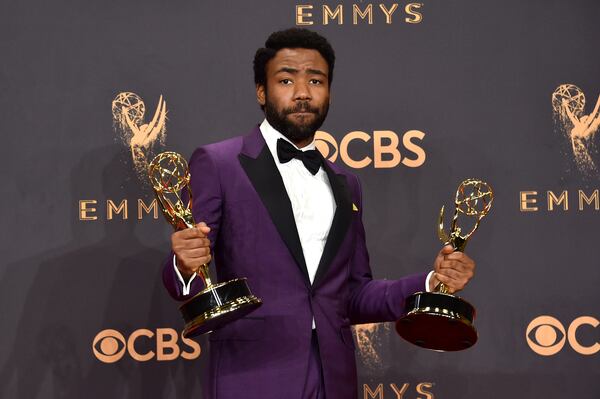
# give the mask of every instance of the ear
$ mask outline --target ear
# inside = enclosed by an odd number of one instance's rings
[[[263,106],[266,104],[265,87],[264,85],[260,84],[256,84],[256,95],[257,101],[259,104],[259,105]]]

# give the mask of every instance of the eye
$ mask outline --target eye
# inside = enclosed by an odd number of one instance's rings
[[[292,84],[292,81],[293,80],[285,78],[287,79],[281,79],[280,82],[281,84],[286,85]]]
[[[318,79],[312,79],[311,78],[310,83],[314,85],[319,85],[323,84],[323,81]]]

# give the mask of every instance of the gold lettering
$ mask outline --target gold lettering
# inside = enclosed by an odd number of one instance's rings
[[[195,359],[199,357],[201,353],[201,348],[199,344],[195,341],[191,339],[187,338],[185,338],[182,333],[181,338],[183,343],[192,349],[192,351],[191,352],[181,351],[181,357],[187,360],[191,360]]]
[[[592,194],[590,197],[587,197],[585,193],[581,190],[579,190],[579,211],[583,210],[584,206],[584,200],[587,205],[591,205],[592,201],[594,201],[594,207],[595,211],[600,209],[599,191],[597,188]]]
[[[363,384],[364,390],[364,399],[369,399],[369,398],[373,399],[380,398],[378,399],[383,399],[384,392],[383,391],[383,384],[379,384],[374,392],[373,392],[368,384]]]
[[[386,4],[379,4],[380,9],[383,11],[386,17],[386,24],[392,24],[392,15],[396,10],[398,7],[398,3],[394,3],[390,9],[388,10],[385,5]]]
[[[145,329],[140,329],[133,332],[128,339],[127,344],[127,348],[132,358],[136,360],[141,362],[148,361],[154,357],[155,354],[152,350],[145,354],[141,354],[136,351],[135,346],[135,342],[139,336],[143,336],[151,338],[155,335],[152,331]]]
[[[405,148],[417,155],[417,158],[413,160],[405,157],[401,162],[406,166],[415,168],[420,166],[424,163],[426,159],[426,155],[423,149],[417,145],[411,142],[411,139],[414,138],[421,140],[425,137],[425,133],[417,130],[410,130],[405,133],[403,137],[403,144]]]
[[[342,25],[343,23],[343,5],[339,4],[335,9],[333,12],[330,7],[327,5],[323,5],[323,25],[328,25],[330,19],[337,19],[338,23],[338,25]]]
[[[157,201],[155,198],[148,207],[142,199],[138,199],[138,218],[140,221],[143,217],[143,212],[149,214],[152,209],[153,213],[153,217],[154,219],[158,219],[158,212]]]
[[[596,318],[589,316],[581,316],[574,320],[569,327],[567,333],[569,342],[572,348],[577,352],[583,355],[594,355],[600,351],[600,343],[595,343],[589,346],[584,346],[580,344],[577,340],[577,331],[580,326],[584,325],[588,325],[596,328],[600,323]]]
[[[390,386],[397,396],[397,399],[402,399],[404,396],[404,394],[407,390],[409,386],[409,384],[408,383],[404,383],[401,388],[398,388],[396,384],[395,383],[391,383]]]
[[[372,12],[373,8],[372,4],[370,4],[366,7],[364,11],[361,10],[357,4],[353,4],[353,24],[356,25],[358,24],[358,16],[362,19],[368,18],[368,24],[372,24],[373,22],[373,14]]]
[[[536,206],[531,206],[529,205],[533,205],[537,203],[537,199],[535,198],[527,198],[530,196],[539,194],[536,192],[538,191],[521,191],[520,194],[520,211],[523,212],[529,212],[533,211],[534,212],[538,211],[538,207]]]
[[[348,147],[350,142],[356,139],[359,139],[367,143],[371,138],[367,133],[360,131],[353,131],[346,135],[342,140],[340,144],[340,150],[339,150],[341,159],[343,160],[345,164],[352,168],[363,168],[367,166],[372,162],[371,158],[367,156],[361,160],[354,160],[349,156],[348,151]]]
[[[426,391],[425,388],[429,389],[433,387],[433,383],[425,382],[421,383],[419,383],[416,388],[417,393],[425,395],[425,397],[423,398],[420,397],[416,399],[433,399],[434,399],[434,395],[431,391]]]
[[[178,334],[174,329],[170,328],[157,328],[157,340],[156,344],[157,354],[157,361],[167,361],[174,360],[178,357],[180,353],[180,349],[177,344],[178,338]],[[165,349],[169,349],[171,353],[165,353]],[[170,337],[170,339],[166,340],[165,337]]]
[[[553,211],[555,205],[559,205],[562,204],[563,206],[563,210],[567,211],[568,209],[568,193],[565,189],[560,195],[558,198],[552,191],[547,191],[547,199],[548,203],[547,205],[548,211]]]
[[[407,15],[411,16],[412,18],[407,17],[405,18],[405,22],[413,24],[416,24],[421,22],[423,18],[422,14],[416,10],[420,9],[423,5],[420,3],[408,3],[405,7],[405,11]]]
[[[96,212],[96,208],[94,207],[88,207],[88,205],[93,205],[97,204],[97,200],[80,200],[79,203],[79,220],[86,221],[92,220],[96,220],[99,218],[95,215],[91,215],[88,213]]]
[[[313,17],[311,12],[307,12],[304,10],[309,10],[313,9],[313,5],[297,5],[296,8],[296,25],[306,26],[307,25],[313,25],[313,21],[307,20],[304,18],[309,18]]]
[[[113,217],[113,213],[114,213],[118,214],[122,212],[122,219],[125,220],[128,218],[127,199],[123,199],[119,205],[120,206],[116,206],[114,202],[111,200],[107,200],[107,219],[112,221]]]
[[[386,130],[384,131],[374,131],[374,168],[392,168],[396,166],[400,163],[401,157],[400,153],[397,148],[399,141],[398,137],[395,132]],[[383,154],[392,154],[392,160],[383,160]],[[390,143],[387,145],[383,145],[382,142],[384,138],[389,139]]]

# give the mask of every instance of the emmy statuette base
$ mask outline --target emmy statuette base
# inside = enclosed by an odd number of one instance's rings
[[[183,331],[183,336],[189,338],[208,333],[221,327],[226,324],[242,317],[253,311],[262,305],[262,301],[251,293],[245,278],[241,278],[213,285],[200,292],[180,306],[181,313],[185,322],[185,327]]]
[[[432,292],[419,292],[408,297],[405,307],[406,315],[396,322],[396,329],[399,335],[409,342],[421,347],[438,351],[457,351],[467,349],[476,343],[478,335],[473,323],[475,316],[475,308],[463,299],[447,294]]]

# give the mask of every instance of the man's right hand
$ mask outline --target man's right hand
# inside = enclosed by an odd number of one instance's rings
[[[196,272],[203,264],[207,264],[211,261],[210,248],[210,241],[207,237],[210,229],[203,221],[194,227],[174,232],[171,236],[172,249],[176,256],[177,267],[186,280]]]

